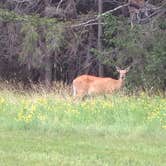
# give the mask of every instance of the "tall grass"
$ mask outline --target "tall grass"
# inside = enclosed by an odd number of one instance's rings
[[[136,96],[134,95],[130,96],[117,94],[116,95],[108,96],[105,100],[103,97],[89,98],[83,101],[75,101],[72,97],[60,95],[52,93],[48,93],[44,91],[41,93],[32,92],[31,94],[24,94],[14,93],[10,91],[5,90],[0,92],[0,117],[1,127],[9,128],[11,129],[16,128],[23,129],[27,128],[35,129],[39,128],[42,130],[46,129],[50,131],[56,130],[58,128],[75,129],[75,130],[80,128],[96,130],[104,129],[105,132],[127,133],[133,130],[136,131],[141,132],[161,131],[166,129],[166,100],[164,97],[156,96],[149,96],[144,93]]]
[[[165,148],[166,130],[166,100],[163,96],[157,95],[150,96],[145,93],[141,93],[136,95],[130,95],[120,94],[108,95],[105,99],[101,96],[93,98],[88,98],[83,101],[79,100],[74,100],[69,94],[70,88],[65,88],[60,85],[59,89],[57,88],[53,91],[46,91],[42,86],[37,89],[34,87],[35,91],[21,91],[11,87],[3,88],[0,92],[0,165],[75,165],[81,166],[88,165],[113,165],[117,166],[122,165],[136,165],[140,166],[153,165],[164,165],[166,152]]]

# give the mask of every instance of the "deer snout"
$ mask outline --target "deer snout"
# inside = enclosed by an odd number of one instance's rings
[[[125,74],[123,74],[121,75],[120,76],[121,79],[125,79]]]
[[[124,79],[126,77],[124,75],[120,78]]]

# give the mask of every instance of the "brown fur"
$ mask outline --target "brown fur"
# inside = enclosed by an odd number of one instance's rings
[[[84,75],[80,76],[73,80],[73,84],[74,96],[82,96],[82,97],[86,95],[99,94],[107,94],[107,93],[111,94],[112,92],[121,88],[123,84],[123,81],[127,72],[128,72],[128,69],[124,70],[118,70],[120,69],[116,70],[120,73],[120,78],[117,80],[108,77],[108,78],[97,77],[89,75]]]

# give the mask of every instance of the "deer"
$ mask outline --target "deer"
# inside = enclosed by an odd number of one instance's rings
[[[130,15],[130,19],[131,27],[132,30],[134,26],[133,23],[134,19],[136,18],[138,21],[139,24],[141,18],[140,17],[140,13],[144,13],[146,17],[147,16],[148,16],[147,8],[146,7],[146,3],[149,3],[147,2],[149,1],[145,2],[145,0],[128,0],[129,5],[128,7]]]
[[[117,80],[110,77],[98,77],[90,75],[83,75],[79,76],[73,80],[73,84],[72,82],[73,88],[73,96],[76,97],[80,97],[82,98],[86,96],[86,95],[93,96],[91,95],[106,94],[111,94],[115,91],[120,89],[124,84],[125,76],[126,78],[126,73],[129,71],[130,67],[130,66],[125,69],[122,70],[118,67],[116,67],[116,69],[119,73],[119,79]]]

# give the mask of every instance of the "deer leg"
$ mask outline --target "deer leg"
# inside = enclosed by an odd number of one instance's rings
[[[76,88],[73,84],[73,95],[75,98],[76,94]]]

